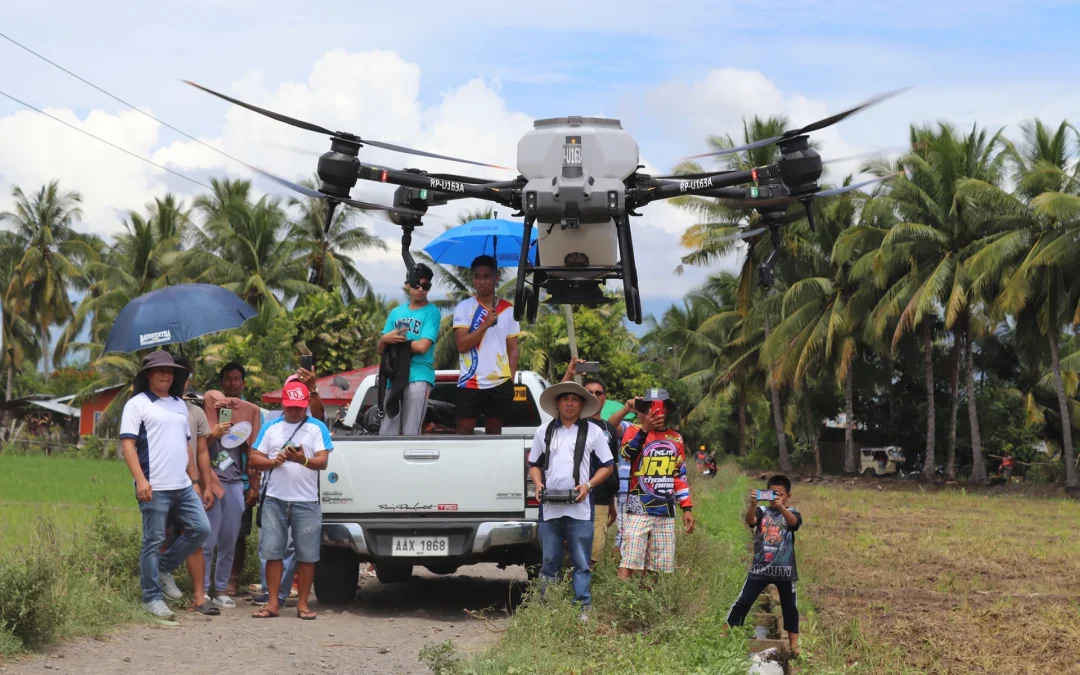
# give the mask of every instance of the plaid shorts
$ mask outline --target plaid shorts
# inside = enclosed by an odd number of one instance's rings
[[[672,573],[675,571],[675,518],[623,513],[623,530],[621,551],[622,559],[620,566],[633,570],[645,570]]]

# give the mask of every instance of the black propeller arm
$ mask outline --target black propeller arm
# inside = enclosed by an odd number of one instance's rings
[[[508,181],[475,184],[422,174],[356,163],[356,174],[359,179],[438,192],[451,199],[474,198],[493,202],[510,207],[516,206],[515,201],[520,201],[520,193],[524,183],[523,179]]]
[[[747,193],[741,188],[726,194],[712,194],[723,188],[728,188],[753,181],[758,170],[749,171],[740,171],[675,181],[656,181],[646,187],[631,188],[627,199],[632,201],[635,208],[655,201],[688,195],[712,196],[736,199],[747,198]]]

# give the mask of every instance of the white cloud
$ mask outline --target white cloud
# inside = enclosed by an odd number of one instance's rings
[[[110,236],[121,230],[120,219],[128,209],[139,209],[155,196],[164,194],[166,173],[31,110],[21,109],[0,119],[0,211],[12,207],[11,187],[18,185],[28,194],[53,179],[59,180],[61,187],[82,193],[84,217],[79,229]],[[45,112],[77,128],[109,141],[140,156],[147,156],[158,141],[160,124],[130,109],[114,115],[100,110],[91,111],[81,118],[69,109],[42,108]]]

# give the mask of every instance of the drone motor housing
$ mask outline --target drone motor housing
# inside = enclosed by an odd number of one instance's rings
[[[639,163],[639,149],[635,140],[624,130],[618,120],[592,117],[562,117],[535,121],[533,128],[518,143],[518,170],[527,181],[522,193],[525,216],[537,219],[539,266],[563,268],[545,273],[554,280],[580,281],[597,280],[611,273],[595,268],[614,267],[619,263],[618,243],[615,219],[625,213],[625,180],[635,172]],[[579,296],[589,284],[556,284],[547,286],[550,294],[555,295],[561,286]],[[576,265],[590,268],[577,270]]]

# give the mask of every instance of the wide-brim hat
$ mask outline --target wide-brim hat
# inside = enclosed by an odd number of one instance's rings
[[[148,376],[150,371],[159,368],[173,368],[175,376],[169,391],[170,395],[178,398],[183,395],[189,374],[188,370],[175,362],[171,354],[162,350],[157,350],[149,353],[143,357],[142,367],[136,376],[133,385],[134,394],[138,394],[149,391],[149,381]]]
[[[566,394],[573,394],[579,396],[584,402],[581,414],[581,418],[591,417],[601,410],[602,405],[597,397],[592,394],[581,385],[572,382],[563,382],[549,387],[543,391],[540,397],[539,404],[542,410],[554,418],[559,418],[557,399]]]

